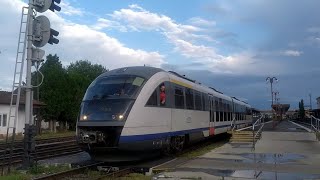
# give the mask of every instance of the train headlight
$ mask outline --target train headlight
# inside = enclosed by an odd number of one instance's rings
[[[112,115],[112,119],[115,120],[116,120],[120,121],[124,119],[124,115]]]
[[[80,117],[80,121],[85,120],[89,119],[88,118],[88,116],[87,115],[83,115]]]

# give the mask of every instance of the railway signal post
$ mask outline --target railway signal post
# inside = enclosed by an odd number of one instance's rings
[[[35,129],[33,114],[33,99],[32,88],[34,87],[31,83],[31,67],[34,66],[39,67],[39,65],[43,60],[43,56],[45,55],[45,51],[39,48],[47,44],[58,44],[59,40],[56,38],[59,34],[59,32],[51,28],[49,19],[45,16],[41,15],[36,17],[34,11],[42,13],[48,10],[48,9],[54,12],[62,9],[56,4],[60,4],[61,0],[29,0],[28,12],[27,17],[27,53],[26,82],[25,91],[26,89],[25,110],[26,115],[25,119],[24,148],[24,155],[23,164],[25,168],[32,166],[34,162],[34,160],[31,153],[35,151],[35,142],[34,137],[36,132]]]

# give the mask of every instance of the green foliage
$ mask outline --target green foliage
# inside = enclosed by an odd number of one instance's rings
[[[40,97],[40,100],[46,104],[46,106],[42,113],[45,119],[59,120],[62,121],[61,117],[67,108],[67,103],[70,99],[68,93],[64,93],[68,91],[68,79],[66,70],[63,67],[57,55],[48,55],[45,63],[41,66],[40,71],[44,74],[44,78],[43,83],[40,87],[39,93]]]
[[[27,180],[31,179],[31,176],[26,174],[22,174],[15,171],[15,172],[12,173],[8,175],[2,176],[0,176],[0,180]]]
[[[69,64],[71,65],[67,67],[68,77],[69,75],[69,81],[71,100],[68,105],[70,112],[69,110],[68,116],[73,119],[71,119],[71,121],[77,118],[79,111],[79,109],[81,102],[86,90],[92,81],[98,76],[106,71],[106,70],[103,66],[95,64],[91,64],[91,62],[87,61],[78,61],[74,63]]]
[[[46,104],[41,113],[45,120],[56,120],[60,122],[66,122],[70,123],[73,128],[74,126],[79,112],[81,101],[87,88],[94,79],[101,74],[107,70],[103,66],[95,64],[91,64],[91,62],[82,60],[71,63],[68,67],[64,68],[58,56],[49,54],[44,64],[40,67],[40,71],[44,74],[44,79],[43,83],[40,87],[39,92],[40,100]],[[36,77],[36,73],[33,73],[32,76],[33,84],[36,85],[37,83]],[[34,95],[37,97],[37,94]]]
[[[152,179],[151,176],[146,176],[142,174],[135,173],[131,173],[122,177],[108,177],[102,179],[104,180],[150,180]]]
[[[69,165],[65,164],[60,164],[58,165],[40,165],[34,166],[29,169],[28,174],[36,175],[41,174],[49,174],[65,171],[69,170],[72,168]]]
[[[49,132],[44,132],[40,134],[42,135],[38,135],[34,138],[37,139],[42,139],[53,138],[64,137],[75,136],[76,132],[74,131],[67,131],[55,132],[57,133],[53,132],[47,131]]]
[[[188,158],[194,158],[205,154],[211,151],[216,148],[223,146],[224,144],[228,142],[229,141],[218,141],[220,142],[215,142],[211,144],[200,148],[193,151],[188,152],[180,155],[179,157]]]
[[[304,102],[302,98],[301,101],[299,103],[299,116],[300,118],[304,118],[305,116]]]

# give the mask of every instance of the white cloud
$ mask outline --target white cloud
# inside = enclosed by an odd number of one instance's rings
[[[98,18],[97,23],[91,27],[96,30],[102,30],[108,28],[113,28],[118,30],[122,32],[126,32],[128,31],[126,27],[120,24],[119,22],[110,20],[108,19],[102,18]]]
[[[198,17],[192,17],[194,18],[190,18],[189,21],[191,24],[199,26],[215,26],[216,24],[216,22],[215,21],[211,21]]]
[[[303,54],[303,52],[302,51],[292,50],[287,50],[282,53],[282,54],[286,56],[292,56],[297,57]]]
[[[71,16],[77,15],[80,16],[84,15],[84,13],[85,11],[79,8],[74,7],[70,5],[70,3],[63,1],[62,1],[59,6],[61,6],[62,11],[61,12],[61,13],[66,15]]]
[[[57,13],[48,11],[44,13],[50,19],[52,28],[58,30],[60,33],[59,37],[60,43],[52,46],[48,44],[43,48],[46,50],[46,54],[57,54],[64,65],[67,65],[71,61],[83,59],[87,59],[94,63],[98,63],[110,69],[126,66],[141,65],[147,64],[158,67],[165,63],[164,56],[157,52],[149,52],[142,49],[134,49],[127,47],[116,39],[92,27],[85,25],[73,23],[68,20],[64,19]],[[14,64],[17,42],[21,12],[21,7],[27,4],[19,0],[0,0],[0,26],[4,27],[0,33],[1,42],[0,43],[0,49],[8,49],[5,52],[0,54],[1,65],[0,68],[0,72],[1,79],[9,77],[13,77]],[[6,82],[0,81],[0,88],[6,88],[10,87],[10,81]]]
[[[204,57],[209,58],[215,58],[218,56],[215,52],[213,48],[202,45],[197,45],[193,42],[200,40],[211,41],[209,42],[215,41],[208,35],[201,33],[207,30],[198,26],[187,24],[181,24],[174,21],[174,20],[167,16],[150,12],[137,5],[130,5],[128,9],[122,9],[113,12],[110,16],[115,20],[119,21],[129,29],[133,31],[157,31],[165,35],[168,40],[175,46],[175,51],[180,53],[184,56],[190,58]],[[214,23],[200,18],[194,18],[193,21],[208,25]]]
[[[193,62],[204,64],[205,68],[213,72],[220,73],[245,74],[267,74],[271,72],[276,72],[280,70],[282,66],[280,64],[277,68],[273,68],[273,62],[263,62],[256,58],[256,53],[252,52],[243,52],[226,56],[219,53],[217,51],[214,47],[201,44],[195,44],[201,40],[214,41],[211,37],[205,34],[209,30],[202,27],[205,25],[215,25],[215,23],[199,18],[194,18],[188,21],[193,21],[193,24],[179,24],[169,17],[164,15],[150,12],[137,5],[132,5],[125,9],[121,9],[113,12],[110,16],[115,20],[122,22],[122,25],[127,27],[130,31],[154,31],[163,34],[168,40],[168,41],[174,45],[174,51],[180,54]],[[194,25],[196,21],[199,25]],[[196,68],[195,66],[190,68]],[[255,62],[259,61],[259,63]]]
[[[315,27],[311,27],[307,29],[307,32],[312,33],[320,33],[320,27],[319,27],[313,26]]]

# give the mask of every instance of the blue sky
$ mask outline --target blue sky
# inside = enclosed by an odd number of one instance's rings
[[[315,107],[315,98],[320,96],[320,87],[318,78],[320,74],[319,50],[320,46],[320,10],[320,1],[315,0],[301,1],[296,0],[268,1],[241,0],[189,1],[176,0],[172,1],[99,1],[77,0],[61,0],[62,11],[57,13],[47,12],[43,13],[50,18],[52,27],[60,32],[60,43],[54,46],[48,45],[44,47],[47,53],[57,53],[64,65],[77,60],[86,59],[103,65],[110,69],[126,66],[141,65],[148,65],[162,68],[166,70],[173,70],[216,88],[230,95],[240,97],[259,109],[266,109],[270,107],[270,85],[265,82],[266,77],[275,76],[279,79],[279,83],[275,84],[275,90],[280,92],[279,98],[281,103],[290,103],[293,108],[297,108],[299,99],[309,102],[308,94],[312,93],[313,101]],[[12,81],[21,7],[26,5],[27,0],[1,0],[0,5],[0,26],[4,27],[0,33],[0,58],[2,66],[0,66],[0,89],[9,90]]]

